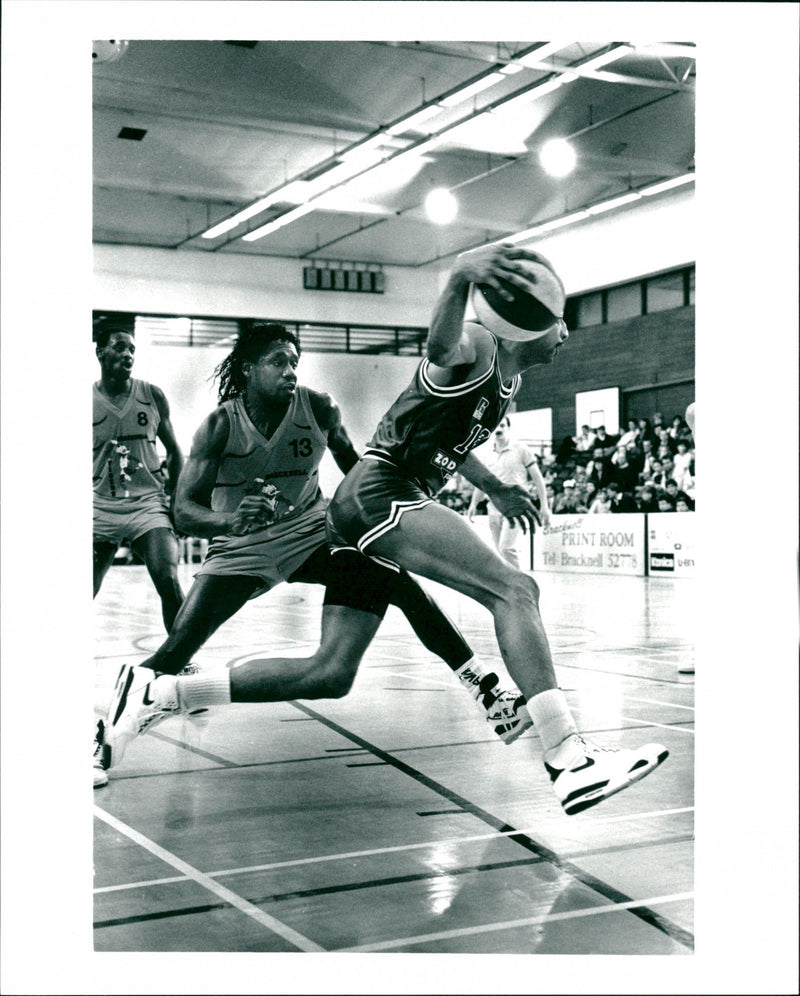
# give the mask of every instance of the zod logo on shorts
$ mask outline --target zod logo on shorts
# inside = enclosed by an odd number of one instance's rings
[[[458,465],[455,459],[447,453],[438,449],[433,455],[430,462],[448,476],[453,474]]]

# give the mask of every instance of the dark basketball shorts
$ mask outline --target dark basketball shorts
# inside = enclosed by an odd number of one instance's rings
[[[354,550],[333,551],[327,541],[325,527],[325,499],[320,499],[298,515],[277,522],[263,529],[240,537],[230,536],[216,537],[209,547],[208,555],[196,575],[251,577],[260,581],[250,597],[258,597],[282,582],[318,584],[325,587],[324,604],[344,606],[383,617],[397,580],[396,572],[381,566]]]
[[[328,507],[327,520],[328,541],[335,547],[353,547],[369,557],[369,545],[396,527],[404,513],[433,503],[433,499],[417,484],[412,481],[395,465],[378,458],[365,457],[350,471],[340,485]],[[391,563],[375,557],[378,562]]]

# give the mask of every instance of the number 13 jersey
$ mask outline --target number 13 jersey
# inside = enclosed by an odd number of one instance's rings
[[[246,411],[243,399],[239,397],[221,403],[229,415],[230,429],[227,445],[220,462],[211,502],[213,510],[230,512],[235,510],[245,495],[264,494],[272,505],[272,522],[299,514],[320,498],[318,467],[327,447],[327,434],[318,426],[306,387],[298,385],[282,421],[270,438],[266,438],[255,426]]]

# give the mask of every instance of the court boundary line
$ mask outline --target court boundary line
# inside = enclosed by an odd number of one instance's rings
[[[194,882],[225,901],[244,914],[304,952],[320,952],[326,950],[287,925],[266,913],[230,889],[220,884],[207,875],[100,807],[96,805],[92,807],[95,816],[161,860],[175,868],[182,871]]]
[[[292,705],[300,711],[312,716],[347,739],[362,746],[400,771],[455,804],[460,806],[487,824],[499,830],[513,830],[509,837],[521,846],[533,853],[543,855],[557,868],[616,904],[632,902],[629,896],[571,862],[562,860],[557,853],[526,834],[522,833],[469,800],[356,734],[312,709],[301,701],[293,701]],[[691,933],[652,910],[639,904],[630,911],[645,922],[655,927],[685,946],[693,949],[694,939]]]
[[[347,860],[449,845],[458,845],[491,840],[498,840],[529,831],[524,829],[458,837],[454,837],[348,852],[342,852],[234,868],[222,869],[206,872],[209,877],[216,878],[255,873],[305,865]],[[173,876],[114,885],[96,887],[93,894],[102,894],[182,882],[187,880],[186,876]],[[694,807],[623,815],[607,818],[606,823],[673,815],[693,811]],[[618,850],[620,845],[572,852],[571,857],[582,858],[588,855],[602,854]],[[647,841],[637,845],[623,845],[627,847],[661,846],[678,841]]]
[[[542,914],[534,917],[454,929],[427,934],[337,949],[337,952],[362,953],[391,950],[406,945],[411,945],[428,942],[432,940],[442,940],[512,929],[544,923],[574,919],[585,916],[599,915],[626,910],[633,912],[639,907],[646,908],[655,905],[694,899],[694,891],[664,896],[652,897],[645,900],[633,900],[623,903],[611,903],[607,906],[593,907],[557,913]],[[671,937],[676,943],[680,943],[677,938]]]

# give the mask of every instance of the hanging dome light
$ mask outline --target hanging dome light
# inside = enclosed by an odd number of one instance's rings
[[[425,200],[425,209],[429,219],[436,224],[443,225],[448,224],[453,221],[458,212],[458,201],[450,191],[444,188],[434,188],[427,196]]]
[[[572,172],[576,164],[576,154],[571,145],[564,139],[551,139],[542,146],[539,155],[541,164],[548,174],[558,177],[566,176]]]

